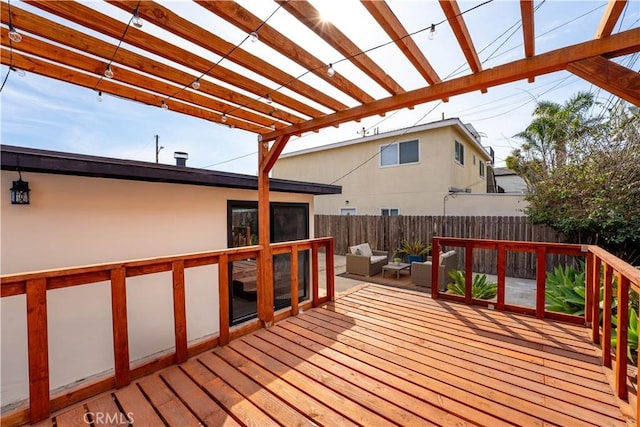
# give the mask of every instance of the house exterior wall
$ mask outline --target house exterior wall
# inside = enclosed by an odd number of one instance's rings
[[[504,175],[500,176],[498,175],[495,177],[497,185],[503,188],[505,193],[518,193],[523,194],[528,192],[526,183],[520,176],[514,175]]]
[[[442,208],[440,215],[453,216],[469,216],[471,211],[476,216],[526,216],[525,209],[529,206],[524,195],[520,194],[492,193],[478,194],[480,193],[457,193],[446,196],[441,200]]]
[[[489,161],[489,156],[476,145],[471,138],[457,126],[450,125],[419,131],[409,132],[401,136],[394,135],[363,138],[362,142],[341,145],[337,143],[333,148],[280,157],[275,165],[272,176],[279,178],[305,180],[322,183],[334,183],[342,186],[342,194],[316,196],[315,201],[316,214],[339,214],[341,209],[354,208],[357,215],[381,215],[381,208],[398,208],[401,215],[437,215],[442,213],[442,200],[451,187],[470,188],[473,193],[486,193],[486,179],[479,176],[479,162]],[[394,166],[381,166],[379,152],[381,147],[391,143],[400,143],[414,139],[419,139],[419,162]],[[465,165],[460,165],[454,159],[454,145],[456,140],[465,145]],[[477,159],[474,165],[473,156]]]
[[[0,266],[4,274],[171,255],[227,248],[227,200],[257,200],[257,191],[200,186],[23,172],[22,177],[32,188],[30,205],[11,205],[8,189],[16,178],[16,172],[2,171],[1,213],[0,224],[2,254]],[[51,389],[56,389],[114,368],[109,283],[104,282],[51,291],[47,293],[50,378]],[[171,272],[127,279],[127,306],[131,362],[143,359],[174,347],[174,337]],[[25,295],[1,298],[1,384],[3,405],[28,398],[28,380]],[[185,270],[188,341],[199,340],[219,332],[217,265]],[[313,213],[313,195],[271,192],[271,201],[309,203],[310,219]],[[309,220],[310,234],[313,237],[313,220]]]

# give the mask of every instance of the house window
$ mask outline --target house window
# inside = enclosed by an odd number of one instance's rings
[[[403,142],[381,145],[380,148],[380,166],[390,166],[415,163],[419,162],[419,140],[412,140]]]
[[[473,165],[476,165],[476,157],[474,153],[472,157],[473,161]]]
[[[464,146],[461,142],[455,141],[455,157],[454,157],[456,162],[462,165],[464,165]]]
[[[480,177],[485,177],[485,163],[481,161],[480,163],[479,161],[479,173]]]
[[[340,215],[356,215],[357,213],[357,212],[356,208],[340,208]]]
[[[399,216],[399,209],[397,208],[382,208],[381,211],[381,215],[384,216]]]

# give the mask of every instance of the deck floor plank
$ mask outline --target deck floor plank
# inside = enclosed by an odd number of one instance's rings
[[[119,408],[116,405],[111,395],[107,394],[95,399],[93,399],[87,402],[87,407],[95,424],[108,427],[115,427],[119,425],[126,424],[129,420],[126,415],[121,413]]]
[[[86,426],[85,417],[94,412],[116,413],[123,417],[130,413],[135,425],[148,426],[311,426],[462,425],[507,426],[585,425],[614,426],[635,425],[635,420],[624,418],[629,406],[615,397],[607,376],[585,327],[510,313],[505,313],[443,300],[433,300],[426,293],[377,285],[364,285],[338,299],[232,341],[226,346],[217,348],[143,378],[124,388],[103,394],[55,414],[46,425],[67,426]]]

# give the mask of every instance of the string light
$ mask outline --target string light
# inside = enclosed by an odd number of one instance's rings
[[[103,102],[102,91],[100,91],[98,92],[97,101],[99,102]]]
[[[132,22],[135,27],[139,29],[142,28],[143,24],[143,20],[142,19],[139,15],[138,9],[136,8],[133,13],[133,18]]]
[[[25,71],[14,66],[12,66],[10,67],[11,71],[15,72],[18,76],[23,77],[27,74],[26,73]]]
[[[266,94],[265,99],[268,104],[271,104],[272,103],[272,99],[269,94]]]
[[[252,43],[253,41],[254,43],[259,41],[259,35],[257,31],[252,31],[250,35]]]
[[[104,73],[104,77],[110,79],[114,77],[114,74],[111,68],[111,66],[112,65],[108,64],[105,69]]]
[[[430,40],[434,40],[437,35],[436,25],[432,23],[429,31],[428,38]]]
[[[10,24],[8,36],[11,41],[14,42],[18,43],[22,41],[22,35],[11,25]]]
[[[332,65],[333,64],[329,64],[329,66],[327,70],[327,74],[330,78],[334,76],[336,72]]]
[[[161,104],[161,108],[164,110],[168,110],[169,107],[168,106],[166,102],[164,101],[166,100],[162,100]]]
[[[223,113],[221,117],[221,122],[225,123],[227,122],[227,118],[226,113]]]
[[[192,82],[191,86],[194,90],[198,90],[200,87],[200,78],[198,78]]]

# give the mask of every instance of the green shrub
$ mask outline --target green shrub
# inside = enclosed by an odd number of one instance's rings
[[[497,283],[493,282],[487,282],[487,278],[485,274],[479,274],[474,277],[472,287],[472,297],[478,299],[493,299],[497,294]],[[465,296],[465,276],[463,271],[456,270],[449,273],[449,274],[454,283],[450,283],[447,287],[450,293]]]
[[[546,310],[550,311],[559,312],[575,315],[584,315],[585,307],[585,278],[584,263],[581,263],[581,270],[576,270],[572,266],[560,267],[555,267],[553,272],[547,272],[546,279],[546,288],[545,293],[546,301]]]
[[[630,306],[629,311],[627,345],[627,354],[630,361],[634,363],[637,358],[638,348],[638,315],[636,311],[637,310]],[[613,325],[611,333],[611,348],[617,348],[617,316],[612,316],[612,325]]]

